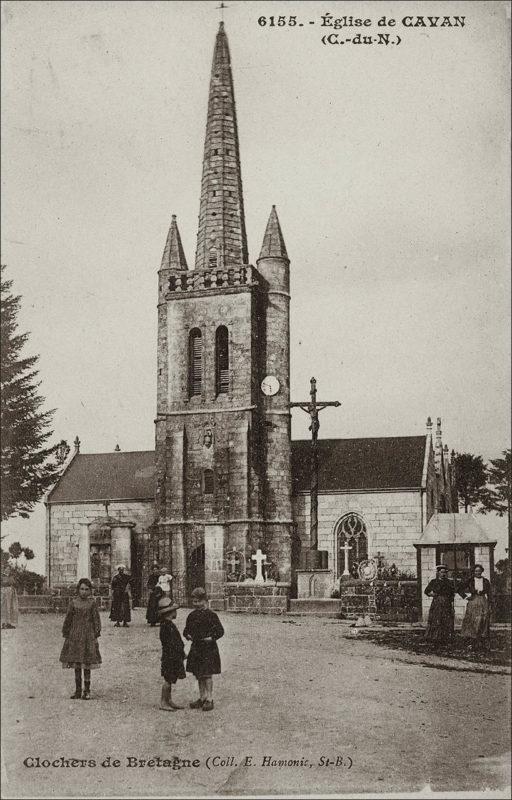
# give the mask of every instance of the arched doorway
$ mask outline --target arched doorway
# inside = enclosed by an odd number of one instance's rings
[[[354,513],[348,513],[339,522],[336,529],[336,544],[337,576],[339,577],[346,572],[346,559],[348,554],[348,573],[353,574],[360,563],[368,558],[368,539],[366,526],[362,517]]]

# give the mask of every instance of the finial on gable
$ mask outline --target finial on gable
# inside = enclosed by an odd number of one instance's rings
[[[76,455],[77,454],[80,452],[80,447],[81,443],[79,438],[78,435],[75,438],[74,443],[74,447]]]

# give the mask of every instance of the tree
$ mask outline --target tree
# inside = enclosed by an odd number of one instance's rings
[[[502,451],[503,458],[498,458],[490,461],[490,466],[487,467],[487,482],[490,486],[482,501],[486,511],[495,511],[500,517],[510,512],[512,472],[511,449]]]
[[[482,457],[467,453],[456,454],[455,461],[455,472],[457,492],[466,514],[469,508],[482,502],[487,492],[486,487],[487,473]]]
[[[50,428],[54,410],[43,411],[44,398],[37,393],[41,382],[37,382],[38,373],[35,368],[39,355],[23,357],[22,352],[28,339],[28,333],[21,334],[17,332],[17,315],[19,311],[21,297],[11,294],[12,281],[4,279],[4,266],[0,274],[1,347],[0,362],[1,400],[0,404],[2,493],[1,498],[1,520],[17,515],[27,518],[33,507],[55,480],[59,468],[53,457],[57,447],[45,445],[53,432]]]
[[[28,547],[21,546],[20,542],[13,542],[8,549],[9,557],[13,559],[16,563],[15,567],[18,571],[19,567],[19,560],[22,555],[24,555],[27,561],[33,559],[35,555],[32,549]]]

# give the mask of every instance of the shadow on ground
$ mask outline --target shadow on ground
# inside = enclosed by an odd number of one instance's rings
[[[442,646],[435,646],[426,640],[424,630],[370,630],[358,629],[358,638],[363,638],[380,645],[419,655],[438,655],[456,660],[470,662],[476,665],[511,666],[511,631],[491,631],[490,650],[477,651],[468,645],[467,641],[457,634],[450,645]]]

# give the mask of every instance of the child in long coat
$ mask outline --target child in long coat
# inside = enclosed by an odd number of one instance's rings
[[[60,658],[63,668],[71,668],[75,670],[75,692],[70,699],[90,699],[90,679],[91,669],[99,668],[102,661],[97,640],[101,633],[101,622],[96,602],[92,596],[92,585],[89,579],[82,578],[77,585],[78,596],[71,599],[63,625],[62,632],[65,639]],[[84,676],[84,690],[82,695],[82,669]]]
[[[164,680],[161,697],[160,709],[168,711],[174,711],[184,708],[176,704],[171,699],[172,686],[179,679],[185,679],[186,675],[183,663],[185,656],[184,643],[176,626],[173,621],[176,617],[178,606],[166,598],[162,598],[159,606],[158,615],[160,622],[160,639],[162,647],[161,674]]]
[[[193,673],[198,682],[200,697],[197,701],[191,702],[189,707],[206,711],[212,710],[214,706],[212,697],[213,689],[212,675],[221,673],[221,663],[217,642],[224,634],[224,630],[219,618],[216,613],[208,608],[207,594],[204,588],[195,588],[192,593],[192,599],[194,610],[188,615],[184,632],[184,638],[192,642],[187,660],[186,671]]]

